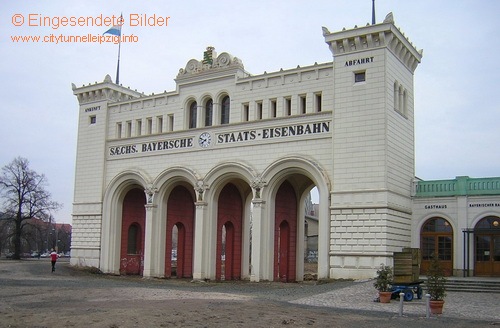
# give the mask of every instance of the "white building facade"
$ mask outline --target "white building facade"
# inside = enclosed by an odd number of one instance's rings
[[[391,13],[383,23],[332,33],[323,27],[325,41],[333,55],[332,62],[255,75],[245,71],[241,60],[227,53],[216,54],[213,48],[208,47],[202,60],[191,59],[176,77],[176,91],[147,96],[113,83],[108,75],[101,83],[72,88],[79,102],[79,122],[73,215],[72,265],[96,266],[106,273],[142,275],[146,277],[191,277],[195,279],[247,279],[253,281],[301,281],[304,269],[304,200],[312,188],[317,187],[319,194],[318,233],[318,278],[371,278],[380,263],[392,265],[392,253],[415,244],[412,234],[412,185],[414,178],[414,73],[422,55],[395,25]]]
[[[472,178],[465,176],[461,176],[454,179],[430,181],[415,181],[413,199],[412,247],[421,249],[422,257],[421,273],[425,274],[433,255],[438,256],[441,264],[447,274],[457,276],[473,276],[500,277],[500,177],[488,178]]]

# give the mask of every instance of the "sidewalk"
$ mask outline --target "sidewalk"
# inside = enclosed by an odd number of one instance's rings
[[[347,287],[330,292],[325,293],[292,301],[291,303],[347,309],[351,309],[384,312],[390,312],[397,316],[399,313],[399,299],[393,300],[388,304],[384,304],[372,301],[377,297],[377,293],[373,286],[373,280],[366,281],[358,281]],[[448,292],[445,301],[442,317],[475,319],[499,321],[500,325],[500,314],[499,310],[500,302],[500,294],[476,293]],[[426,317],[426,304],[425,297],[420,300],[416,298],[410,302],[403,302],[403,315],[409,315],[421,317]]]

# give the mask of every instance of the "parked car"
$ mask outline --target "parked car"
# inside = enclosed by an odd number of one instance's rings
[[[14,254],[13,252],[10,252],[6,254],[6,258],[12,258]]]
[[[46,252],[42,253],[40,256],[41,258],[45,258],[49,257],[50,254]]]
[[[40,257],[40,253],[38,252],[32,252],[31,254],[31,258],[35,258]]]

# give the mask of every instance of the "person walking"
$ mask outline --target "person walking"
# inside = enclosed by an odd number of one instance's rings
[[[52,251],[50,254],[51,261],[52,267],[52,272],[55,272],[55,265],[57,260],[59,256],[55,251],[53,248]]]

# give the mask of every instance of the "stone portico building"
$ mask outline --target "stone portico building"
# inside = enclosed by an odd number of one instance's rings
[[[287,281],[302,281],[304,266],[304,200],[314,186],[319,192],[318,223],[318,278],[371,278],[380,263],[392,264],[392,253],[417,244],[412,217],[414,189],[414,73],[422,55],[395,25],[390,13],[383,22],[332,33],[323,27],[325,41],[334,61],[255,75],[245,71],[242,60],[225,52],[217,54],[211,46],[204,52],[202,60],[190,59],[176,77],[176,90],[160,94],[146,95],[114,83],[108,75],[103,82],[72,88],[80,104],[73,216],[72,265],[98,266],[104,273],[139,274],[148,277],[191,277],[195,279],[237,279]]]

